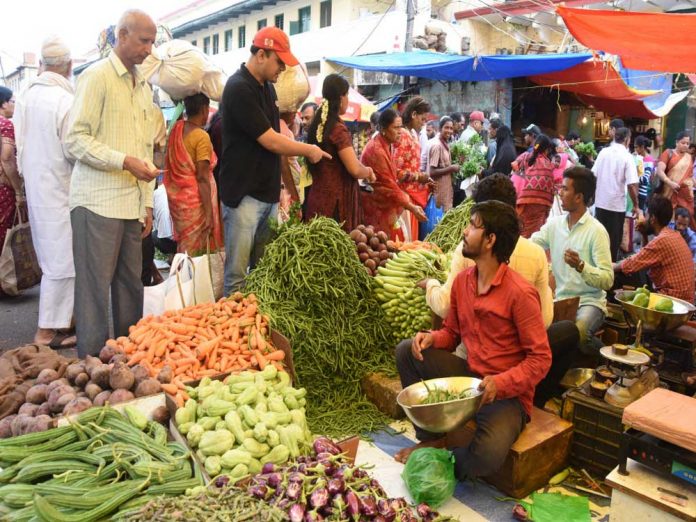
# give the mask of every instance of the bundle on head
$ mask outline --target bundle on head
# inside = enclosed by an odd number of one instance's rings
[[[366,401],[360,387],[360,380],[366,373],[380,370],[394,372],[392,349],[382,312],[371,290],[371,279],[356,255],[354,243],[335,221],[319,216],[308,223],[285,228],[274,242],[266,247],[263,259],[247,279],[246,289],[257,294],[262,311],[270,316],[272,326],[291,339],[299,384],[308,386],[308,421],[313,432],[336,436],[340,436],[382,427],[387,419],[370,403]]]

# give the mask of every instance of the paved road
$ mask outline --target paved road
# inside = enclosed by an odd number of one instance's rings
[[[0,297],[0,350],[17,347],[32,342],[36,330],[38,318],[39,294],[39,285],[24,292],[19,297]]]

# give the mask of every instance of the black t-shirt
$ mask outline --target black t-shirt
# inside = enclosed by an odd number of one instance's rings
[[[261,86],[242,63],[239,70],[228,79],[222,96],[222,151],[220,175],[220,191],[222,203],[230,207],[237,207],[246,195],[266,203],[275,203],[279,201],[281,180],[279,156],[267,150],[258,143],[257,138],[272,128],[279,133],[279,114],[275,90],[270,81]]]

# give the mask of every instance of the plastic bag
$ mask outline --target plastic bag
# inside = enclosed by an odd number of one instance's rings
[[[428,221],[419,224],[419,238],[417,239],[423,240],[426,235],[430,233],[444,216],[444,210],[436,206],[435,195],[431,194],[429,197],[428,202],[424,210]]]
[[[402,476],[413,499],[417,503],[425,503],[433,508],[437,508],[452,496],[457,482],[454,472],[454,458],[450,451],[444,449],[430,448],[422,448],[414,451],[410,456],[403,471]]]
[[[586,497],[565,495],[558,493],[535,493],[531,495],[532,504],[525,501],[519,501],[527,510],[529,519],[535,522],[555,522],[561,520],[565,522],[591,522],[591,515],[589,507],[589,499]]]

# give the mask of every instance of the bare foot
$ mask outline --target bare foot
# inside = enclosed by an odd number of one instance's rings
[[[437,448],[446,448],[446,437],[441,437],[441,438],[433,440],[421,442],[411,447],[403,449],[396,453],[395,457],[394,457],[396,461],[405,464],[412,453],[416,450],[422,448],[430,447]]]

